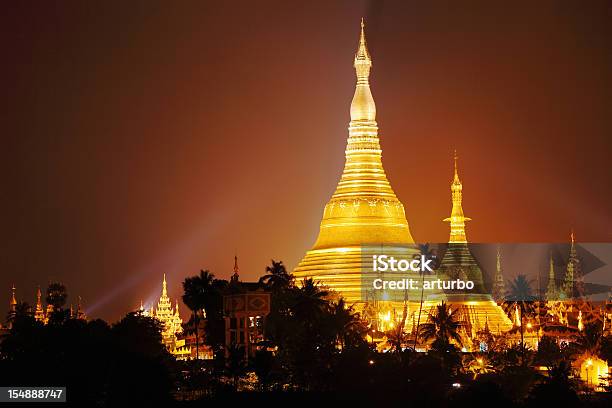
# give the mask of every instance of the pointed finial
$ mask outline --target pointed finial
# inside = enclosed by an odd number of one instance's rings
[[[499,245],[497,247],[496,265],[496,267],[497,271],[501,271],[501,249]]]
[[[367,82],[369,76],[370,68],[372,64],[371,58],[367,48],[367,44],[365,34],[365,25],[363,17],[361,21],[361,26],[359,43],[357,52],[355,56],[354,63],[354,67],[356,68],[358,80]]]
[[[573,229],[571,229],[571,233],[570,236],[572,245],[574,245],[575,241],[575,237]]]
[[[455,180],[459,180],[458,171],[458,157],[456,149],[454,151],[454,178]]]
[[[14,283],[12,286],[12,294],[10,302],[10,305],[13,306],[17,304],[15,293],[16,288],[15,287]]]
[[[238,282],[239,278],[239,274],[238,261],[237,255],[235,255],[234,259],[235,261],[234,266],[233,273],[230,279],[231,282]]]

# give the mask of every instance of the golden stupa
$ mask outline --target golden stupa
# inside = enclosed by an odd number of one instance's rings
[[[297,280],[311,278],[342,296],[350,304],[364,305],[374,303],[380,314],[406,314],[405,327],[416,327],[420,299],[413,293],[404,292],[403,298],[369,298],[368,276],[372,277],[371,254],[396,254],[405,258],[414,257],[420,253],[411,235],[404,208],[391,187],[382,164],[382,156],[376,119],[376,107],[370,88],[369,79],[372,62],[367,46],[362,19],[359,45],[354,60],[357,82],[350,109],[349,135],[345,152],[345,166],[336,190],[325,207],[318,237],[313,247],[309,250],[293,272]],[[462,188],[455,161],[455,174],[451,186],[453,206],[451,216],[444,221],[450,221],[451,231],[449,245],[438,270],[435,274],[423,275],[401,272],[385,272],[385,279],[417,278],[422,281],[457,275],[473,279],[477,285],[475,292],[468,295],[454,295],[440,291],[428,292],[424,299],[422,311],[426,314],[443,299],[460,308],[464,327],[469,330],[468,336],[484,329],[499,333],[511,329],[511,322],[502,310],[485,291],[480,268],[469,250],[465,230],[465,222],[471,219],[464,216],[462,206]]]
[[[462,194],[463,186],[459,177],[457,165],[457,156],[455,152],[454,165],[454,176],[451,185],[451,195],[452,205],[451,216],[443,220],[450,223],[450,234],[448,246],[436,271],[436,275],[442,279],[460,279],[474,281],[474,288],[461,294],[445,293],[445,300],[453,309],[458,308],[461,322],[467,337],[473,337],[484,330],[489,330],[495,334],[499,334],[512,329],[512,323],[504,311],[493,299],[491,293],[486,290],[481,268],[470,250],[464,224],[472,218],[465,217],[462,205]],[[436,300],[430,300],[424,307],[431,309],[436,305]],[[498,258],[498,269],[502,267]]]
[[[402,203],[398,200],[386,176],[381,159],[382,154],[378,133],[375,103],[370,89],[369,78],[372,62],[367,46],[362,19],[359,45],[354,60],[357,82],[350,109],[349,133],[345,155],[346,160],[341,178],[333,195],[325,207],[318,237],[312,249],[308,251],[293,273],[297,279],[310,278],[341,294],[349,302],[358,302],[363,300],[362,283],[363,271],[370,267],[362,249],[371,246],[390,248],[398,247],[401,252],[414,245]]]

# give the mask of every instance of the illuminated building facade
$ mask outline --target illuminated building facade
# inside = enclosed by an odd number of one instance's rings
[[[223,296],[223,309],[225,333],[225,349],[227,358],[233,349],[238,350],[244,354],[245,358],[253,357],[259,346],[264,341],[264,330],[265,320],[270,311],[270,293],[264,289],[262,284],[258,282],[244,282],[240,281],[237,257],[235,257],[234,270],[227,289]]]

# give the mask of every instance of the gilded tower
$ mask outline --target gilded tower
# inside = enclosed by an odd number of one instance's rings
[[[464,222],[472,220],[464,215],[462,204],[462,197],[463,187],[459,176],[456,152],[454,158],[454,175],[451,184],[451,195],[452,203],[451,216],[443,220],[450,223],[450,234],[448,246],[437,271],[440,278],[470,280],[474,282],[474,289],[462,294],[445,293],[445,297],[453,309],[458,308],[466,335],[473,338],[475,334],[485,329],[497,334],[512,329],[512,323],[500,306],[494,300],[490,293],[487,293],[484,284],[482,270],[469,248]],[[496,279],[494,285],[498,290],[503,289],[503,277],[501,273],[501,256],[498,250]]]
[[[457,160],[457,155],[455,150],[454,159],[454,177],[451,186],[451,191],[452,205],[451,216],[443,220],[450,223],[450,233],[449,244],[458,243],[462,244],[467,242],[465,228],[465,224],[467,221],[471,221],[471,218],[465,217],[462,206],[462,184],[458,175]]]
[[[9,303],[9,312],[11,313],[15,313],[16,311],[17,302],[15,293],[16,289],[14,284],[13,283],[11,290],[11,297]]]
[[[471,218],[465,217],[462,205],[462,193],[463,187],[459,176],[457,162],[457,156],[455,151],[454,160],[454,175],[451,184],[451,197],[452,203],[451,216],[442,220],[450,223],[450,233],[448,245],[439,267],[438,272],[452,279],[470,280],[474,282],[474,293],[485,293],[483,277],[481,269],[470,251],[468,246],[465,225],[466,221],[471,221]]]
[[[45,316],[45,312],[42,303],[42,299],[41,301],[42,294],[40,288],[40,287],[37,288],[36,299],[36,305],[34,315],[35,320],[38,321],[42,322],[46,324],[48,320],[47,316]]]
[[[499,304],[504,300],[506,291],[505,286],[502,268],[501,257],[501,251],[499,245],[497,249],[496,266],[496,271],[493,286],[493,299]]]
[[[576,249],[574,232],[572,231],[570,236],[571,240],[570,252],[567,264],[565,277],[561,291],[561,297],[567,300],[584,297],[584,285],[580,268],[580,263]]]
[[[549,256],[549,265],[548,282],[546,291],[545,296],[547,301],[553,301],[558,300],[558,294],[556,286],[556,279],[554,267],[553,257],[551,252]]]
[[[396,196],[387,178],[382,163],[382,155],[376,119],[376,107],[370,88],[369,79],[373,61],[368,50],[362,19],[359,43],[353,64],[356,74],[356,88],[351,104],[344,169],[336,190],[325,207],[318,237],[312,249],[308,251],[293,273],[297,279],[310,278],[340,293],[349,302],[362,301],[362,274],[365,268],[362,252],[363,246],[414,246],[414,241],[410,232],[403,205]]]
[[[162,294],[158,302],[157,307],[154,313],[154,317],[160,321],[162,325],[162,340],[167,347],[171,350],[176,346],[176,335],[182,332],[182,320],[179,313],[178,306],[178,300],[176,301],[174,309],[172,306],[172,302],[167,293],[167,284],[165,274],[163,275],[162,290]]]

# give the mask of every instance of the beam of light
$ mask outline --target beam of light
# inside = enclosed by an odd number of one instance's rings
[[[120,295],[129,289],[152,279],[160,282],[159,288],[146,296],[145,308],[155,304],[161,293],[162,271],[166,271],[167,280],[171,281],[173,285],[177,282],[182,282],[182,275],[177,277],[177,272],[181,272],[182,261],[201,247],[208,240],[213,236],[215,232],[226,225],[230,220],[231,208],[226,207],[222,210],[214,211],[214,216],[209,217],[206,221],[196,228],[184,239],[176,244],[174,248],[158,256],[149,264],[127,274],[125,279],[118,281],[116,286],[97,299],[87,308],[86,313],[90,316],[111,302],[121,299]],[[133,299],[136,307],[128,311],[137,310],[140,305],[140,299]]]

